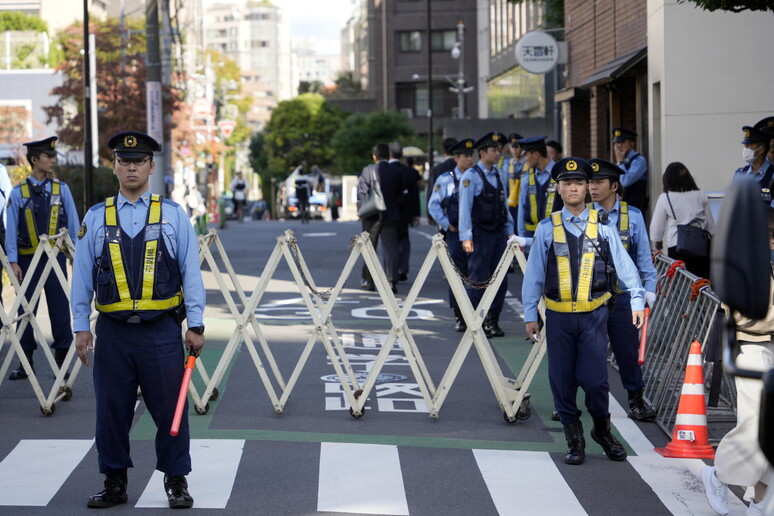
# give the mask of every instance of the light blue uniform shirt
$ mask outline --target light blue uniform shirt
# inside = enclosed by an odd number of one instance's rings
[[[628,187],[640,180],[644,179],[647,171],[647,160],[641,155],[637,155],[638,153],[634,150],[630,150],[625,157],[625,162],[629,163],[628,171],[622,164],[618,165],[620,169],[624,171],[624,173],[620,175],[620,181],[624,188]]]
[[[769,160],[767,156],[760,168],[756,173],[752,173],[752,165],[748,164],[743,167],[738,168],[734,173],[732,180],[735,180],[741,177],[751,176],[759,183],[764,178],[770,167],[774,167],[774,165]],[[770,206],[774,208],[774,196],[773,194]],[[769,185],[760,185],[764,188],[768,188]]]
[[[543,293],[546,271],[546,264],[549,247],[553,245],[553,228],[550,217],[539,222],[534,236],[532,248],[528,260],[522,288],[522,301],[524,309],[524,322],[536,322],[538,318],[537,305]],[[613,264],[615,268],[621,288],[628,291],[631,297],[631,311],[644,311],[644,290],[641,284],[637,268],[622,245],[617,231],[606,225],[598,225],[600,236],[608,240]],[[585,231],[588,214],[588,209],[584,209],[579,217],[575,217],[565,206],[561,211],[564,228],[577,237],[581,235],[581,230],[570,222],[574,222]]]
[[[443,199],[453,197],[455,185],[452,176],[453,173],[461,189],[461,181],[462,173],[457,166],[453,171],[444,173],[438,177],[434,186],[432,194],[428,204],[428,211],[431,217],[441,226],[444,231],[447,231],[450,222],[442,206]]]
[[[472,209],[475,196],[481,194],[484,186],[483,181],[473,166],[463,174],[460,189],[459,210],[460,208],[459,221],[459,237],[460,241],[469,240],[473,239]],[[503,201],[507,217],[505,224],[505,236],[513,235],[513,220],[507,206],[508,190],[509,187],[507,173],[496,168],[487,169],[480,160],[476,166],[481,169],[487,181],[497,189],[497,182],[496,175],[499,174],[504,193],[504,197]]]
[[[644,219],[639,209],[629,204],[628,208],[630,245],[634,244],[637,248],[636,265],[639,271],[642,283],[646,291],[656,293],[657,273],[653,264],[650,243]],[[618,231],[618,223],[620,211],[620,201],[616,200],[615,204],[612,209],[608,212],[608,220],[607,224],[613,231]],[[594,209],[603,210],[601,204],[594,202]]]
[[[24,203],[21,192],[21,185],[16,185],[10,193],[9,202],[6,214],[6,253],[10,263],[14,263],[18,261],[18,245],[19,211]],[[77,209],[68,185],[60,180],[60,195],[62,205],[68,217],[68,232],[72,241],[76,241],[79,227],[80,226]],[[44,188],[50,197],[52,183],[49,181]],[[39,181],[30,175],[30,181],[35,185],[39,185],[43,181]],[[50,214],[46,214],[47,220]],[[47,234],[48,228],[44,228]]]
[[[11,183],[9,175],[5,166],[0,163],[0,213],[2,213],[2,219],[5,227],[7,227],[6,208],[13,187]]]
[[[198,240],[191,224],[182,207],[172,201],[164,199],[162,207],[162,237],[172,257],[177,259],[180,269],[185,304],[189,327],[203,326],[203,312],[205,304],[205,293],[199,265]],[[104,220],[105,216],[105,202],[92,206],[84,218],[85,235],[77,241],[73,269],[73,278],[71,292],[71,305],[73,316],[73,332],[90,330],[89,317],[91,313],[91,304],[94,297],[93,274],[97,257],[101,257],[105,238]],[[146,191],[135,203],[129,202],[121,192],[117,197],[117,210],[121,231],[134,238],[145,226],[150,202],[150,193]]]
[[[522,172],[521,184],[520,188],[517,220],[517,225],[518,235],[527,238],[529,246],[531,244],[530,240],[527,236],[527,232],[524,220],[524,211],[527,207],[527,203],[529,180],[529,169]],[[536,180],[538,187],[545,184],[551,179],[551,170],[555,163],[552,159],[547,165],[545,170],[535,169]]]

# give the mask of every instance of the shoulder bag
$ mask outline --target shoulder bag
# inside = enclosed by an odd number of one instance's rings
[[[378,171],[378,166],[373,166],[373,174],[370,182],[368,191],[358,211],[358,217],[363,218],[368,218],[378,214],[386,210],[386,204],[380,187]]]
[[[689,258],[703,258],[708,256],[709,246],[711,235],[703,228],[704,224],[702,219],[695,218],[687,224],[677,224],[677,237],[676,252],[680,255]],[[667,191],[666,195],[674,220],[678,221]]]

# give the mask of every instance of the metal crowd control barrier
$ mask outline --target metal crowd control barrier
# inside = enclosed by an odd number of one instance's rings
[[[535,344],[517,379],[505,378],[492,349],[481,328],[485,316],[505,275],[497,274],[491,279],[478,307],[472,307],[458,272],[452,262],[442,236],[436,235],[426,258],[404,302],[399,305],[366,232],[352,238],[349,257],[335,285],[327,292],[319,292],[293,235],[289,230],[280,236],[255,289],[249,298],[245,294],[216,232],[212,230],[208,235],[200,237],[200,259],[207,262],[237,324],[212,375],[208,375],[201,361],[197,361],[197,368],[207,386],[200,397],[192,382],[190,389],[197,413],[207,413],[209,400],[217,397],[217,388],[239,345],[244,343],[251,356],[276,413],[282,413],[294,386],[316,342],[321,341],[339,379],[353,417],[362,417],[366,402],[395,342],[403,351],[432,418],[436,418],[471,346],[475,346],[495,395],[507,421],[529,418],[529,395],[526,391],[545,353],[545,337]],[[392,326],[364,381],[359,380],[352,368],[330,317],[335,302],[361,255],[369,269]],[[436,388],[406,321],[436,259],[440,263],[459,305],[468,327],[440,383]],[[287,382],[279,371],[269,345],[255,316],[255,311],[283,257],[289,267],[304,302],[313,320],[314,329]],[[505,271],[515,257],[524,268],[524,254],[513,244],[503,253],[497,271]],[[214,246],[227,272],[222,273],[212,250]],[[250,329],[259,340],[263,359],[254,344]],[[232,295],[226,276],[235,288],[237,301]],[[264,361],[269,364],[271,375],[265,370]]]
[[[3,308],[0,312],[0,320],[2,324],[0,331],[0,351],[5,344],[6,340],[10,341],[9,349],[0,368],[0,386],[5,379],[14,357],[18,357],[27,375],[43,414],[47,416],[55,412],[55,402],[62,400],[67,402],[72,396],[72,387],[82,364],[76,359],[69,377],[64,380],[75,354],[74,341],[71,345],[61,368],[57,364],[33,312],[32,307],[36,306],[43,291],[45,283],[50,275],[55,274],[69,301],[70,285],[56,258],[58,253],[63,252],[68,256],[74,256],[74,247],[65,227],[55,236],[41,235],[39,244],[34,254],[28,271],[35,271],[44,255],[47,259],[38,282],[34,287],[29,302],[23,293],[29,288],[33,276],[31,272],[25,275],[20,286],[5,253],[0,248],[0,261],[3,269],[7,272],[16,296],[7,311]],[[27,326],[31,324],[34,336],[45,356],[48,363],[55,375],[55,379],[51,391],[46,395],[21,346],[20,339]],[[20,306],[24,311],[22,315],[17,315]],[[69,311],[69,305],[62,308]]]
[[[702,279],[686,271],[680,263],[659,254],[655,262],[658,278],[658,297],[650,317],[645,362],[642,367],[643,378],[645,383],[644,396],[658,413],[656,422],[667,434],[671,435],[675,420],[691,342],[695,340],[701,342],[703,354],[706,358],[716,315],[720,307],[720,300]],[[724,421],[733,417],[736,400],[733,379],[723,374],[720,397],[728,409],[708,410],[708,421]],[[713,374],[711,367],[704,367],[707,377]]]

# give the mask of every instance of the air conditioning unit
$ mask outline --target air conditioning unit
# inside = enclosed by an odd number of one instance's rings
[[[400,110],[408,119],[413,118],[413,109],[411,108],[401,108]]]

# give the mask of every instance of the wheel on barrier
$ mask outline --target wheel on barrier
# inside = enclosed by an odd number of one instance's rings
[[[210,397],[210,400],[215,401],[218,399],[219,393],[217,387],[215,388],[214,388]]]
[[[59,395],[64,395],[62,398],[63,401],[69,401],[72,397],[73,394],[71,388],[67,386],[60,388],[58,392]]]
[[[429,417],[434,421],[439,419],[439,414],[437,413],[431,413]]]
[[[522,405],[517,412],[517,416],[518,420],[522,420],[521,421],[529,419],[531,415],[531,411],[528,405],[526,405],[522,404]]]
[[[356,415],[352,407],[350,407],[349,411],[351,416],[356,419],[360,418],[364,415],[365,411],[365,405],[361,410],[360,414]],[[362,389],[357,389],[353,394],[355,399],[359,399],[363,392]]]
[[[511,424],[516,422],[517,421],[517,417],[512,417],[508,416],[507,412],[504,411],[503,414],[504,419],[507,423]]]
[[[44,416],[48,416],[52,415],[55,411],[55,405],[56,404],[52,403],[50,408],[46,409],[42,406],[40,408]]]
[[[203,408],[197,407],[195,407],[196,412],[201,415],[202,415],[206,414],[209,410],[209,402],[208,404],[207,402]]]

